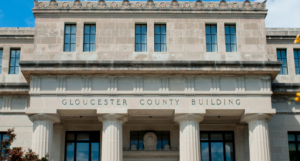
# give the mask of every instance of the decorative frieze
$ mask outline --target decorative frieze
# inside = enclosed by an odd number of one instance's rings
[[[271,90],[271,86],[270,77],[260,77],[261,87],[261,91],[262,95],[271,95],[271,92],[270,94]]]
[[[211,90],[210,88],[211,95],[220,95],[220,77],[211,77],[210,80]]]
[[[82,1],[76,0],[75,2],[59,1],[52,0],[49,2],[35,2],[34,9],[54,10],[58,9],[62,10],[67,9],[93,10],[97,9],[101,10],[106,9],[106,10],[110,9],[133,10],[141,10],[145,9],[150,10],[157,10],[161,9],[168,10],[238,10],[236,9],[243,10],[266,10],[266,2],[252,2],[248,1],[242,2],[226,2],[225,0],[221,0],[221,2],[203,2],[200,0],[195,1],[197,2],[178,2],[177,0],[173,0],[172,2],[165,1],[167,2],[154,2],[150,0],[146,2],[130,2],[126,0],[122,2],[106,2],[103,0],[98,1],[100,2],[92,2]]]
[[[195,95],[195,81],[194,76],[190,76],[185,78],[186,82],[185,95]]]
[[[108,88],[108,92],[107,90],[108,94],[109,95],[117,95],[117,91],[118,87],[117,89],[118,85],[118,81],[116,76],[108,76],[108,86],[109,84]]]
[[[136,96],[137,95],[142,95],[144,86],[144,82],[143,77],[135,77],[134,81],[134,85],[133,90]]]
[[[236,94],[239,95],[244,95],[245,93],[245,77],[236,77]]]
[[[162,95],[169,95],[169,77],[163,77],[161,78],[160,79],[160,85],[159,94]]]
[[[3,97],[2,110],[6,111],[4,110],[11,110],[12,102],[12,96],[5,96]]]
[[[82,92],[87,93],[92,91],[92,77],[83,77],[82,80]]]
[[[66,90],[66,77],[62,76],[58,76],[60,77],[57,77],[57,81],[56,92],[58,93],[67,91]]]
[[[33,92],[39,92],[40,90],[40,86],[41,82],[40,77],[31,77],[30,86],[30,91]]]

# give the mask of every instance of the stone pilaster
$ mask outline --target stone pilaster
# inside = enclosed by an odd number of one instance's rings
[[[204,116],[199,114],[180,114],[182,115],[175,116],[174,121],[178,122],[180,125],[180,161],[199,161],[201,160],[200,149],[200,134],[199,123],[203,120]]]
[[[269,131],[268,122],[272,117],[272,115],[266,114],[251,114],[253,115],[249,115],[243,116],[241,120],[244,121],[248,123],[249,137],[250,160],[251,161],[271,161],[270,154],[270,150]]]
[[[32,144],[32,151],[39,155],[40,158],[44,157],[49,154],[51,154],[52,141],[53,137],[53,124],[56,123],[60,122],[60,120],[58,116],[57,115],[39,114],[33,114],[35,115],[30,115],[29,118],[33,123],[33,127]],[[51,156],[48,157],[51,158]]]
[[[100,160],[107,161],[123,161],[123,130],[122,125],[126,120],[127,122],[127,117],[123,115],[117,114],[106,114],[98,116],[99,122],[100,120],[103,124],[102,137],[102,151],[101,156],[102,154],[102,159]]]

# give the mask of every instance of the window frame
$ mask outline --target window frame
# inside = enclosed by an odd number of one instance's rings
[[[300,135],[300,132],[287,132],[288,142],[289,157],[289,161],[291,159],[290,156],[290,150],[289,145],[290,143],[294,143],[296,148],[296,157],[297,161],[300,161],[300,151],[298,150],[300,150],[297,145],[299,144],[300,146],[300,138],[298,142],[297,135]],[[289,141],[289,134],[294,134],[295,136],[295,141]]]
[[[237,31],[236,24],[225,24],[224,28],[225,38],[225,48],[226,52],[238,52],[237,45]],[[230,31],[230,29],[233,25],[235,30],[234,34],[233,35]],[[232,36],[234,35],[235,37],[235,43],[231,43],[231,35]],[[229,36],[230,42],[230,43],[226,42],[226,36]],[[226,27],[229,27],[229,34],[226,34]],[[227,51],[227,45],[231,46],[230,47],[230,51]],[[235,45],[235,51],[233,51],[232,46],[233,45]]]
[[[95,45],[96,43],[96,24],[84,24],[83,38],[83,52],[94,52],[96,51],[96,45]],[[85,30],[86,28],[84,27],[89,26],[90,26],[90,29],[89,34],[86,34]],[[95,33],[93,34],[92,34],[91,30],[91,26],[95,26]],[[85,43],[85,36],[89,35],[87,36],[89,36],[89,43]],[[88,51],[86,51],[84,50],[85,48],[85,44],[89,44],[89,48]],[[93,35],[94,35],[95,39],[94,38],[94,43],[91,43],[91,35]],[[91,51],[91,45],[94,45],[94,49],[95,49],[94,51]]]
[[[218,52],[218,31],[217,24],[205,24],[205,29],[206,41],[206,52]],[[214,34],[212,34],[211,30],[212,26],[215,26],[216,28],[216,33]],[[212,36],[215,35],[216,37],[216,43],[213,43],[212,40]],[[208,27],[210,28],[210,32],[208,35],[207,32],[206,28]],[[208,42],[207,44],[207,37],[210,36],[210,40],[211,40],[209,44]],[[213,51],[213,45],[216,45],[217,49],[216,47],[216,51]],[[208,47],[207,46],[210,44],[211,48],[210,50],[212,51],[208,51]]]
[[[148,31],[147,28],[147,24],[135,24],[135,52],[145,52],[149,51],[146,49],[148,49],[147,44],[148,40],[147,42],[147,35]],[[146,28],[146,32],[144,35],[142,32],[142,26],[145,26]],[[140,26],[140,34],[137,34],[136,30],[137,26]],[[142,36],[146,36],[146,43],[143,43],[142,40]],[[138,44],[136,40],[137,36],[140,36],[140,41]],[[145,45],[146,47],[145,51],[142,50],[142,45]],[[140,45],[140,51],[137,51],[137,45]]]
[[[166,24],[154,24],[154,52],[163,52],[167,52],[167,26]],[[165,26],[165,34],[163,34],[162,35],[160,30],[160,33],[160,34],[156,34],[155,30],[155,26],[159,26],[160,29],[161,30],[162,25],[163,26]],[[160,43],[156,43],[155,40],[155,36],[158,35],[160,36]],[[163,35],[165,36],[165,40],[166,42],[164,43],[161,43],[161,40]],[[156,51],[156,44],[159,44],[160,46],[160,51]],[[161,46],[164,44],[166,49],[165,51],[162,51],[162,50]]]
[[[132,134],[131,133],[133,132],[137,132],[138,134],[137,133],[138,138],[136,139],[139,141],[140,140],[139,137],[140,136],[139,133],[143,133],[147,134],[145,133],[151,132],[156,133],[160,132],[162,136],[162,133],[164,132],[168,132],[169,136],[168,140],[169,144],[168,144],[171,150],[171,133],[170,131],[130,131],[130,137],[129,136],[130,140],[129,138],[130,142],[130,149],[132,145],[131,142],[132,138]],[[138,146],[136,147],[138,151],[139,149],[140,151],[139,144],[139,142],[137,144]],[[162,148],[163,143],[161,140],[161,145],[162,149],[161,150],[165,149],[164,148],[163,146]],[[143,140],[143,137],[145,136],[143,136],[141,140]]]
[[[295,73],[296,75],[300,75],[300,49],[294,49],[294,57],[295,69]],[[298,61],[298,66],[296,66],[296,61]],[[296,53],[297,51],[297,55],[298,55],[296,59],[295,55],[296,57]],[[297,68],[299,72],[298,74],[297,72]]]
[[[276,53],[277,61],[281,61],[285,62],[283,60],[285,59],[286,66],[284,67],[282,63],[282,66],[280,68],[280,73],[279,71],[278,75],[289,75],[288,64],[287,53],[287,49],[284,49],[280,48],[276,50]],[[285,53],[285,58],[281,58],[281,52],[284,51]],[[283,73],[283,69],[286,68],[286,72],[288,73],[284,74]],[[278,50],[280,53],[280,58],[278,58]]]
[[[63,48],[63,52],[74,52],[76,51],[76,46],[77,38],[76,33],[77,35],[77,24],[65,24],[64,29],[64,41]],[[71,42],[67,43],[66,42],[66,36],[69,35],[70,35],[70,39],[69,41]],[[66,33],[67,29],[66,31],[67,26],[71,26],[70,29],[70,33]],[[76,27],[75,34],[73,34],[72,33],[72,27],[74,26]],[[69,51],[66,50],[66,44],[69,44],[70,46],[70,47]],[[72,35],[74,36],[75,35],[75,43],[72,43]],[[75,45],[75,47],[74,51],[71,50],[71,48],[72,50],[71,45]]]
[[[86,140],[80,141],[77,140],[77,134],[80,133],[89,133],[89,135],[90,137],[90,133],[91,133],[95,132],[93,133],[99,132],[99,152],[99,156],[98,160],[101,161],[101,132],[99,131],[66,131],[65,134],[65,142],[64,157],[64,161],[68,160],[67,159],[67,143],[74,143],[74,161],[78,161],[76,160],[77,148],[77,143],[89,143],[89,161],[91,161],[91,143],[98,143],[98,142],[92,141],[89,139],[87,142]],[[69,133],[74,133],[74,140],[68,140],[67,138],[67,134]]]
[[[8,74],[19,74],[20,68],[20,66],[18,62],[20,61],[21,53],[21,49],[19,48],[12,48],[11,50],[10,48],[9,63],[9,69]],[[15,56],[15,64],[13,67],[11,63],[12,63],[12,52],[15,51],[17,52],[18,50],[20,52],[19,57]],[[11,69],[12,67],[16,68],[17,66],[18,70],[19,68],[18,73],[11,73]],[[19,58],[18,61],[17,60],[16,62],[17,58]]]
[[[200,131],[200,145],[201,147],[201,143],[206,142],[208,143],[209,151],[209,161],[212,161],[211,152],[211,143],[216,142],[222,142],[223,144],[223,153],[224,161],[226,161],[226,152],[225,143],[228,142],[232,143],[233,145],[233,153],[234,153],[233,157],[233,161],[236,161],[236,157],[235,144],[235,138],[234,131]],[[222,133],[222,140],[211,140],[211,136],[210,134],[212,133]],[[232,135],[232,140],[225,140],[225,133],[231,133]],[[208,140],[201,140],[201,134],[203,134],[204,133],[208,133]],[[202,150],[200,147],[200,151],[202,157]]]

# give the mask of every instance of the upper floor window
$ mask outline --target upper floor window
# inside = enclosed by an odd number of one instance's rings
[[[289,132],[288,135],[288,139],[289,153],[290,161],[300,161],[300,133],[298,132]]]
[[[236,35],[236,25],[225,25],[225,38],[226,48],[226,52],[237,52],[237,48]]]
[[[3,49],[0,49],[0,75],[2,72],[2,67],[3,53]]]
[[[200,133],[201,143],[201,161],[235,161],[234,138],[233,132],[205,132],[201,131]]]
[[[1,144],[4,140],[9,139],[9,135],[8,137],[6,132],[0,132],[0,146]],[[0,151],[2,151],[1,146],[0,147]]]
[[[135,51],[138,52],[146,52],[147,50],[147,25],[145,24],[142,25],[138,24],[135,27]]]
[[[136,146],[136,149],[140,150],[140,149],[144,150],[144,145],[143,141],[144,136],[148,131],[131,131],[130,134],[130,146],[131,148],[133,144],[134,145]],[[168,131],[153,131],[157,137],[157,143],[156,148],[157,150],[161,149],[162,150],[164,149],[166,145],[170,145],[168,146],[171,147],[170,142],[170,132]]]
[[[295,64],[295,69],[296,75],[300,75],[300,50],[298,49],[299,50],[294,50],[294,54]]]
[[[64,51],[67,52],[72,52],[76,50],[76,25],[72,24],[67,24],[65,25],[64,40]]]
[[[76,132],[66,132],[65,155],[65,161],[99,161],[100,159],[100,131],[92,131],[84,132],[78,131]]]
[[[288,73],[287,60],[286,53],[286,49],[277,49],[277,59],[278,61],[282,61],[283,63],[281,67],[281,71],[280,69],[279,75],[287,75]]]
[[[18,49],[13,49],[11,50],[10,59],[9,70],[9,74],[19,74],[19,66],[20,54],[20,50]]]
[[[95,50],[95,40],[96,26],[94,25],[85,25],[84,28],[84,44],[83,51],[86,52],[94,52]]]
[[[156,24],[155,27],[154,31],[155,33],[155,52],[165,52],[167,51],[166,36],[166,25],[164,24]]]
[[[218,51],[217,42],[217,25],[206,25],[206,44],[207,52],[216,52]]]

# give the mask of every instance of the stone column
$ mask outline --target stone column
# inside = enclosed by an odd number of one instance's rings
[[[33,114],[35,115],[30,115],[29,118],[33,123],[33,127],[32,144],[32,151],[39,155],[40,158],[44,157],[48,154],[49,155],[51,151],[53,135],[53,124],[56,123],[60,122],[60,121],[59,117],[55,115],[41,114]],[[50,155],[49,158],[51,157]]]
[[[203,120],[204,116],[199,114],[180,114],[182,115],[175,116],[174,121],[178,122],[180,125],[180,161],[201,161],[200,148],[200,134],[199,123]]]
[[[103,115],[98,116],[99,122],[100,120],[103,124],[102,137],[102,154],[101,152],[102,159],[100,160],[107,161],[123,161],[123,130],[122,125],[126,120],[127,122],[127,117],[123,115],[117,114],[105,114]]]
[[[250,114],[252,115],[247,115],[242,117],[241,121],[244,121],[248,123],[249,137],[250,160],[251,161],[271,161],[270,154],[269,130],[268,126],[268,122],[272,117],[272,115],[266,114]]]

